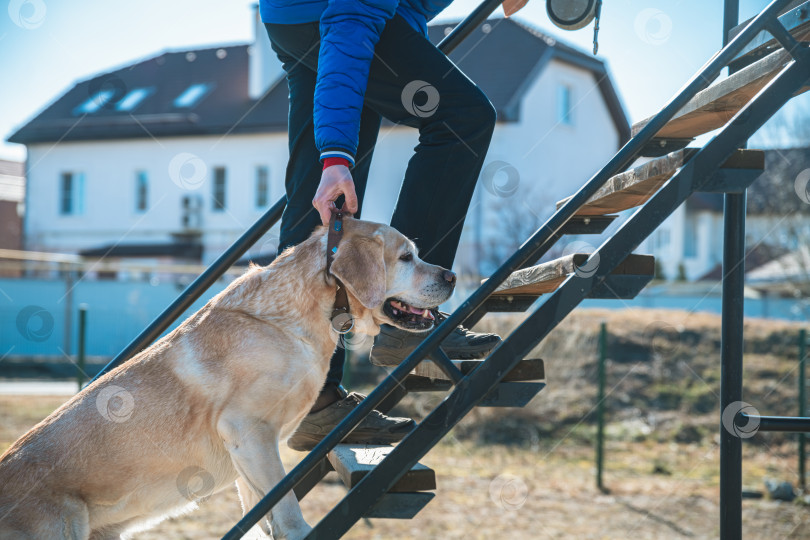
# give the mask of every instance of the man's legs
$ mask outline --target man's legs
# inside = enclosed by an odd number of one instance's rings
[[[492,135],[496,119],[495,110],[482,91],[441,52],[402,18],[396,17],[387,23],[375,50],[364,103],[387,118],[419,129],[419,143],[408,165],[391,224],[418,245],[422,259],[451,269],[455,257],[464,222]],[[383,325],[371,351],[371,363],[387,366],[397,366],[425,337]],[[441,344],[444,351],[453,358],[480,358],[489,353],[500,341],[498,335],[475,333],[459,327]]]
[[[282,217],[278,253],[303,241],[322,223],[311,201],[318,187],[322,170],[315,142],[312,114],[317,62],[317,24],[306,25],[267,25],[268,34],[287,74],[290,96],[290,106],[288,122],[290,156],[285,177],[287,204]],[[340,385],[345,361],[345,350],[339,346],[332,356],[324,387],[310,413],[287,443],[296,450],[309,450],[338,423],[358,402],[356,395],[347,395]],[[358,198],[358,218],[361,210],[371,160],[381,121],[381,115],[365,107],[362,113],[358,153],[352,173]],[[379,443],[397,442],[412,428],[413,420],[386,416],[375,411],[353,431],[350,442]]]
[[[409,162],[391,225],[416,242],[420,249],[420,256],[428,262],[448,268],[452,266],[467,210],[493,133],[496,117],[495,110],[483,92],[441,52],[402,18],[396,17],[387,23],[376,49],[364,103],[394,122],[417,127],[420,133],[418,146]]]
[[[484,94],[423,36],[398,16],[385,26],[372,63],[361,126],[356,166],[352,172],[359,201],[362,205],[371,157],[382,115],[395,122],[419,128],[420,142],[408,167],[391,225],[416,241],[424,260],[451,268],[466,214],[494,127],[495,111]],[[319,183],[321,171],[314,139],[312,116],[318,49],[317,24],[305,25],[267,25],[269,35],[288,75],[291,99],[290,118],[290,160],[286,177],[288,204],[282,219],[280,249],[304,240],[319,223],[318,215],[310,203]],[[479,355],[492,349],[500,339],[493,334],[474,334],[460,329],[442,344],[448,354],[458,350],[457,357]],[[386,359],[394,363],[406,355],[424,336],[407,334],[404,341],[392,334],[386,343],[375,342],[375,350],[389,349]],[[438,107],[426,114],[417,108],[425,96],[414,92],[409,103],[406,98],[415,81],[426,81],[439,95]],[[338,398],[326,390],[342,379],[343,351],[339,348],[331,363],[324,394],[314,410]],[[457,349],[447,350],[450,341]]]

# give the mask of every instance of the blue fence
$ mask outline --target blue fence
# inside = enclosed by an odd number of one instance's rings
[[[88,307],[87,355],[112,357],[122,349],[178,295],[183,288],[173,283],[151,284],[147,282],[84,281],[72,284],[62,281],[25,279],[0,279],[0,356],[60,356],[75,353],[77,328],[76,321],[78,306],[85,303]],[[180,320],[198,309],[227,285],[218,281]]]
[[[81,281],[72,285],[63,281],[27,279],[0,279],[0,357],[64,357],[75,353],[77,338],[76,318],[78,306],[85,303],[88,307],[87,354],[91,356],[112,357],[121,350],[178,295],[183,286],[166,282],[151,284],[147,282]],[[586,300],[581,306],[615,309],[627,307],[640,308],[671,309],[720,313],[721,302],[719,290],[674,292],[670,286],[650,286],[632,301]],[[772,297],[746,299],[744,316],[803,321],[810,319],[807,301]],[[225,282],[219,281],[180,320],[185,319],[226,286]],[[462,289],[456,292],[448,307],[463,300],[469,292]]]

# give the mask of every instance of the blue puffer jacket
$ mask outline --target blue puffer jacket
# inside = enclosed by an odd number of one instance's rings
[[[295,24],[320,21],[321,43],[313,113],[316,144],[321,153],[321,159],[334,156],[345,157],[353,164],[358,142],[360,118],[373,52],[386,22],[396,14],[400,15],[414,28],[426,35],[428,22],[453,1],[451,0],[260,0],[260,14],[263,22],[282,24]]]

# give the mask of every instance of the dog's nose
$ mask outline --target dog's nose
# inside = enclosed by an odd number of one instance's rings
[[[442,277],[452,285],[454,285],[456,281],[456,274],[451,271],[447,270],[443,270]]]

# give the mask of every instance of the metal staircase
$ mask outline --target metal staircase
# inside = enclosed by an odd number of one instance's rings
[[[488,279],[416,349],[254,507],[222,539],[240,538],[292,489],[300,499],[330,471],[335,469],[350,491],[315,527],[308,538],[339,538],[363,517],[411,518],[434,497],[435,473],[417,462],[476,406],[522,407],[544,387],[545,366],[541,359],[524,359],[539,342],[585,298],[633,298],[654,276],[654,259],[632,251],[694,192],[725,192],[725,222],[721,412],[742,398],[742,324],[745,191],[764,169],[763,152],[744,149],[747,139],[794,95],[810,86],[810,51],[800,39],[810,39],[810,2],[775,0],[750,22],[735,28],[737,0],[726,0],[725,36],[734,36],[658,114],[636,125],[633,138],[575,194],[557,204],[557,211]],[[449,391],[447,396],[398,446],[367,447],[338,444],[372,409],[391,410],[408,392]],[[280,200],[100,373],[110,370],[150,344],[234,262],[278,220],[285,204]],[[528,311],[542,295],[544,301],[483,361],[453,361],[438,346],[461,322],[470,327],[491,311]],[[741,439],[721,427],[721,538],[741,537]],[[634,208],[634,213],[593,254],[576,254],[533,266],[564,235],[600,233],[617,217],[615,213]],[[500,5],[500,0],[486,0],[439,45],[446,54]],[[810,431],[810,419],[759,417],[760,429]],[[715,136],[701,148],[685,148],[696,136],[720,129]],[[728,65],[738,70],[716,84],[710,85]],[[639,156],[654,156],[650,161],[629,169]],[[734,421],[743,424],[750,419],[739,413]]]

